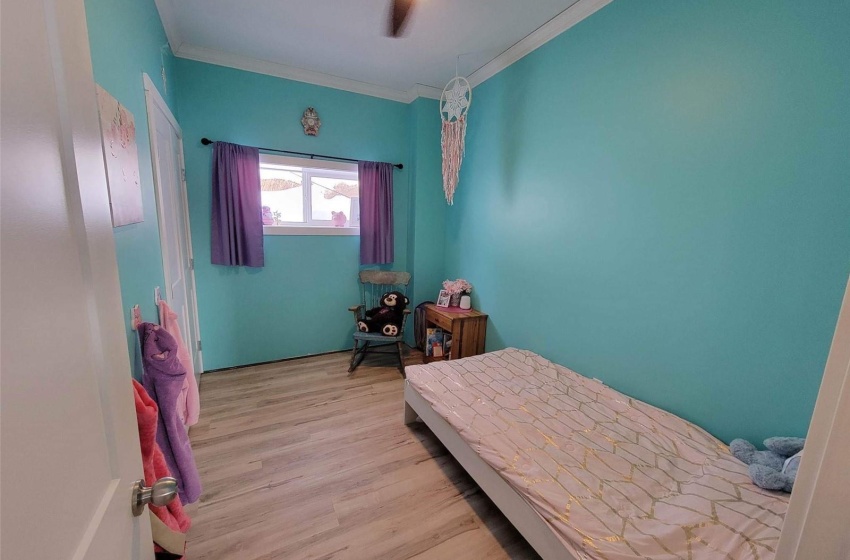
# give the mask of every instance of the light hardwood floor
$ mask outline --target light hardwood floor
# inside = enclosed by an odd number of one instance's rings
[[[369,356],[351,378],[346,374],[349,354],[341,353],[203,375],[200,388],[202,405],[199,423],[189,431],[204,489],[199,505],[191,508],[193,523],[188,542],[188,560],[323,559],[389,560],[404,559],[539,559],[529,546],[423,424],[403,425],[403,381],[389,356]],[[419,363],[422,355],[414,350],[407,363]]]

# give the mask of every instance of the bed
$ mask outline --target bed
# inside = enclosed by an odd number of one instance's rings
[[[700,428],[672,414],[619,393],[596,380],[589,379],[529,351],[511,348],[468,358],[406,367],[405,422],[423,421],[534,548],[545,560],[566,559],[622,560],[638,558],[704,560],[709,559],[766,560],[773,559],[788,501],[787,495],[760,489],[752,484],[745,465],[733,458],[724,444]]]

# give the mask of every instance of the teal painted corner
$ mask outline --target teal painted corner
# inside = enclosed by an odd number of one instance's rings
[[[413,276],[410,300],[412,308],[424,301],[434,301],[444,279],[444,241],[447,205],[443,193],[440,143],[441,139],[441,123],[438,100],[420,98],[409,104],[408,113],[410,154],[411,200],[409,224],[410,233],[409,238],[410,271]],[[408,344],[414,346],[413,329],[407,332]]]

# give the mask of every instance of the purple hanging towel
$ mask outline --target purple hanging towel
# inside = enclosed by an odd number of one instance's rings
[[[162,451],[171,474],[177,480],[179,495],[183,504],[194,503],[200,497],[201,491],[200,479],[186,429],[178,414],[177,407],[177,399],[183,387],[186,371],[178,358],[178,345],[173,336],[160,326],[146,322],[137,327],[141,343],[143,367],[143,385],[150,396],[157,402],[159,409],[159,421],[157,427],[156,440]]]

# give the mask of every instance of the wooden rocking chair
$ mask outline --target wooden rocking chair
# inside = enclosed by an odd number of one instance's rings
[[[407,287],[411,278],[410,273],[398,271],[364,270],[359,273],[361,304],[348,308],[354,315],[355,329],[358,322],[363,319],[366,310],[379,306],[382,295],[388,292],[397,291],[406,295]],[[398,355],[398,369],[404,377],[404,369],[403,342],[406,322],[411,310],[405,309],[401,329],[397,336],[386,336],[380,333],[367,333],[354,330],[354,345],[349,369],[349,373],[353,372],[368,352]],[[397,348],[388,352],[384,350],[378,351],[374,349],[393,345]]]

